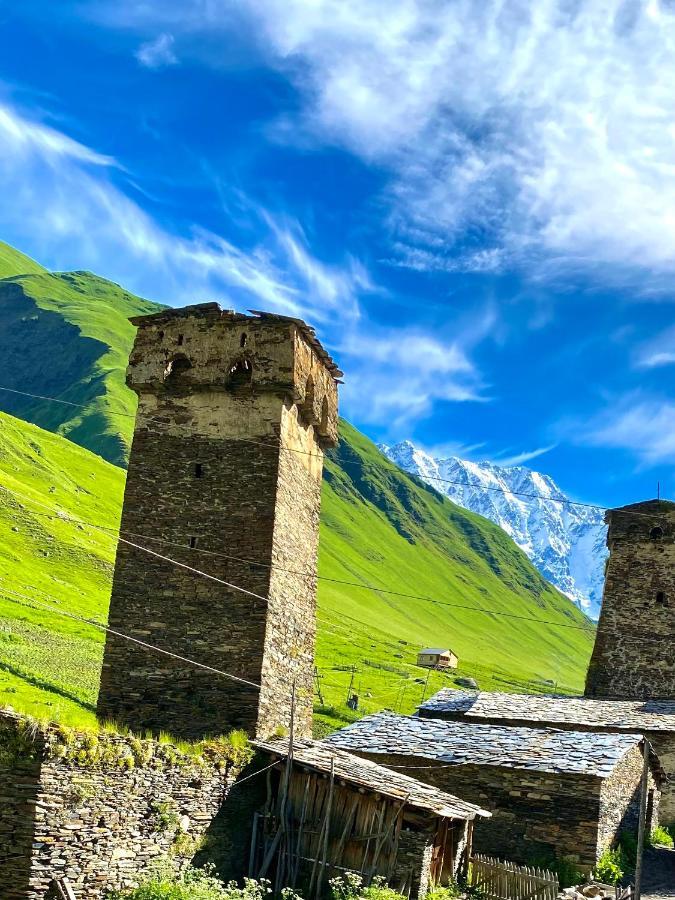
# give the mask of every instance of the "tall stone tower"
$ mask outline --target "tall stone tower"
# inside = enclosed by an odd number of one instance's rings
[[[191,739],[240,727],[262,738],[289,724],[292,681],[297,683],[296,727],[299,737],[311,734],[317,558],[323,451],[337,443],[337,381],[342,374],[304,321],[270,314],[240,315],[209,303],[132,319],[138,330],[127,373],[127,383],[139,397],[121,524],[123,538],[261,596],[259,600],[121,542],[117,552],[109,618],[110,628],[261,685],[260,691],[148,650],[108,633],[97,714],[136,729],[166,730]]]
[[[652,500],[608,511],[605,518],[609,526],[607,540],[609,550],[602,606],[595,643],[586,681],[586,696],[600,698],[675,699],[675,502]]]

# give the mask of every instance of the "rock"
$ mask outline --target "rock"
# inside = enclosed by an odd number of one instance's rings
[[[478,685],[475,679],[468,677],[458,677],[454,679],[454,680],[457,685],[471,689],[478,690]]]

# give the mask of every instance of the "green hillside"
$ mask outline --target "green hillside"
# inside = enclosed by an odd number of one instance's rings
[[[124,386],[124,373],[134,331],[127,318],[161,308],[156,304],[139,298],[111,282],[87,272],[51,273],[5,244],[0,243],[0,349],[4,362],[0,386],[61,399],[84,407],[44,402],[0,390],[0,409],[59,433],[117,464],[125,464],[132,420],[118,414],[132,415],[135,408],[134,395]]]
[[[322,509],[317,663],[324,706],[317,709],[319,728],[331,727],[354,716],[345,706],[352,665],[363,712],[389,707],[412,711],[422,695],[426,673],[413,664],[421,645],[450,645],[461,658],[461,673],[474,675],[483,687],[544,690],[543,679],[555,679],[563,690],[580,689],[591,646],[592,628],[574,606],[546,583],[501,529],[456,507],[428,487],[416,483],[384,459],[372,443],[344,422],[341,446],[327,463]],[[23,604],[53,597],[63,611],[105,620],[116,540],[104,531],[66,521],[71,517],[114,528],[118,522],[125,472],[63,438],[0,413],[0,702],[72,722],[93,721],[102,646],[102,632],[50,611],[25,608],[7,589],[29,598]],[[329,578],[436,599],[432,602],[336,583]],[[434,672],[425,691],[450,683],[448,676]],[[563,628],[535,623],[533,617],[582,628]],[[195,553],[195,563],[208,571],[208,558]],[[498,617],[497,611],[524,618]]]
[[[388,707],[412,710],[423,694],[445,683],[449,676],[427,673],[414,665],[416,651],[423,645],[448,645],[460,656],[462,674],[474,676],[483,688],[545,690],[553,680],[560,690],[579,690],[590,653],[594,628],[571,602],[546,583],[508,536],[499,527],[458,507],[390,463],[367,438],[343,422],[341,443],[326,464],[321,521],[318,662],[322,707],[318,717],[322,728],[354,715],[344,706],[350,682],[361,698],[361,712]],[[34,400],[0,391],[0,407],[21,418],[0,414],[0,489],[25,495],[20,501],[6,495],[0,511],[0,586],[35,597],[42,591],[55,598],[63,610],[105,619],[115,542],[106,532],[67,521],[68,515],[111,528],[117,526],[125,472],[104,459],[123,465],[133,422],[134,396],[124,385],[124,371],[134,332],[127,317],[160,308],[89,272],[49,273],[20,252],[0,243],[0,341],[5,363],[1,385],[85,405],[81,408]],[[102,644],[100,631],[53,613],[24,609],[6,596],[0,603],[0,699],[58,717],[93,717]],[[208,571],[208,558],[195,553],[195,561]],[[19,419],[37,422],[46,432]]]

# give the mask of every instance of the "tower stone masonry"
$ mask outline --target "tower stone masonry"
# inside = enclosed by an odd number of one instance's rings
[[[586,680],[586,696],[600,698],[675,699],[675,502],[652,500],[607,511],[606,518],[608,529],[607,542],[610,553],[607,564],[603,599],[594,648]]]
[[[126,380],[139,399],[120,529],[126,539],[258,595],[257,599],[120,542],[115,566],[109,618],[110,628],[261,685],[258,690],[153,652],[108,633],[98,703],[98,715],[137,730],[167,731],[189,739],[239,728],[262,738],[289,726],[292,682],[296,683],[296,735],[311,735],[316,609],[316,576],[323,452],[337,443],[337,383],[342,374],[304,321],[271,314],[238,315],[211,302],[131,319],[138,328]]]

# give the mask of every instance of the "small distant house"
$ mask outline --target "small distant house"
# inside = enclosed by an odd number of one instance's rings
[[[288,740],[257,741],[254,745],[274,763],[267,773],[267,788],[262,778],[256,781],[266,799],[254,817],[249,859],[249,875],[270,878],[276,884],[302,888],[304,896],[319,896],[327,892],[328,879],[347,871],[359,872],[367,883],[378,874],[409,898],[423,897],[431,883],[442,883],[467,873],[475,817],[491,815],[481,807],[396,771],[318,741],[304,740],[294,742],[290,765]]]
[[[481,805],[492,812],[492,818],[476,820],[473,843],[475,851],[527,864],[534,855],[573,859],[586,873],[592,869],[600,855],[614,843],[622,831],[637,833],[642,769],[643,738],[638,734],[615,734],[492,725],[376,713],[327,737],[327,743],[374,760],[384,766],[416,766],[415,776],[444,791]],[[651,754],[647,829],[658,823],[658,806],[664,774],[656,755]]]
[[[423,667],[444,669],[449,668],[457,668],[458,662],[458,658],[450,649],[436,648],[424,648],[418,652],[417,659],[417,665]]]

